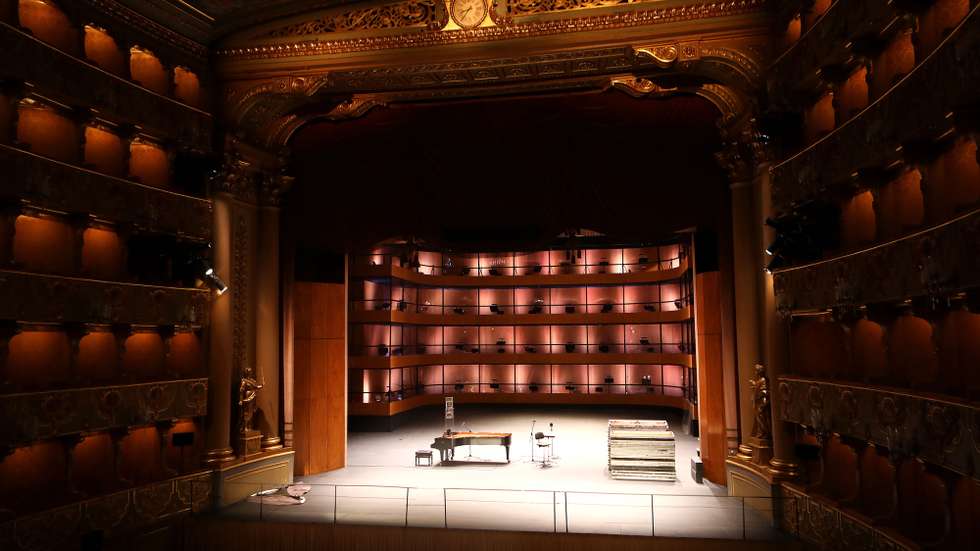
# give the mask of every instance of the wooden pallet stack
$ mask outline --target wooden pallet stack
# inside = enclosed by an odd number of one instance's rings
[[[608,426],[609,470],[611,477],[618,479],[670,481],[676,480],[674,435],[665,420],[610,420]]]

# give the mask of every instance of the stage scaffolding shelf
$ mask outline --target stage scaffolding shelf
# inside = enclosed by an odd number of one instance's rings
[[[609,471],[611,477],[618,479],[639,480],[672,481],[676,480],[674,433],[670,431],[666,421],[658,420],[610,420],[608,427]]]
[[[349,292],[349,400],[362,404],[402,401],[414,396],[456,394],[479,395],[525,395],[521,400],[533,402],[535,395],[577,394],[587,396],[672,396],[696,404],[696,384],[693,275],[688,265],[692,244],[680,239],[655,245],[630,247],[604,247],[594,243],[578,248],[519,253],[454,254],[425,251],[406,243],[387,244],[369,254],[353,256]],[[401,277],[392,271],[381,277],[371,274],[358,276],[355,267],[390,266],[411,270],[412,277]],[[465,274],[472,283],[461,286],[445,286],[440,276]],[[644,270],[663,276],[650,281],[629,279]],[[531,286],[519,277],[526,274],[540,275]],[[577,274],[573,283],[561,278],[568,273]],[[494,280],[492,285],[482,286],[480,276]]]

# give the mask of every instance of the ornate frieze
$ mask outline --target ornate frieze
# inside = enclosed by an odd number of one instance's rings
[[[5,182],[0,191],[0,197],[9,201],[16,201],[40,208],[71,214],[90,215],[99,219],[153,232],[164,233],[205,241],[211,239],[211,201],[182,195],[109,176],[38,156],[32,153],[0,144],[0,161],[5,171]]]
[[[101,116],[115,123],[139,126],[148,134],[179,143],[181,147],[202,151],[211,150],[212,118],[206,113],[149,91],[129,81],[111,76],[97,68],[60,51],[4,23],[0,23],[0,51],[5,52],[0,58],[0,73],[6,78],[29,82],[45,95],[66,105],[97,110]]]
[[[678,93],[694,93],[707,98],[718,106],[723,116],[720,126],[729,126],[751,106],[744,98],[747,90],[756,86],[760,65],[746,42],[702,42],[671,42],[562,51],[527,56],[404,65],[389,65],[331,71],[324,76],[310,76],[233,84],[226,93],[229,119],[258,143],[271,148],[282,146],[295,130],[310,120],[321,118],[336,120],[360,115],[377,106],[396,102],[447,99],[505,94],[528,94],[548,91],[601,90],[609,86],[609,78],[632,75],[652,81],[658,74],[682,72],[693,77],[725,82],[688,87]],[[320,112],[311,108],[313,104],[323,106]]]
[[[0,548],[7,550],[35,551],[77,548],[79,539],[85,534],[101,531],[106,538],[123,536],[181,515],[209,510],[212,497],[212,476],[210,471],[141,486],[89,499],[54,509],[13,519],[0,524]]]
[[[831,502],[819,496],[811,496],[803,488],[791,483],[783,483],[780,489],[784,497],[780,525],[785,532],[796,535],[807,543],[818,549],[830,551],[842,549],[868,551],[883,551],[918,550],[919,546],[897,534],[891,529],[874,525],[871,520],[843,509]]]
[[[615,6],[631,5],[652,0],[504,0],[503,3],[507,14],[513,18],[539,14]]]
[[[973,403],[952,401],[890,389],[858,384],[825,381],[784,375],[779,380],[782,420],[810,427],[820,433],[834,432],[885,447],[898,456],[912,456],[980,480],[980,474],[972,467],[980,463],[980,406]]]
[[[980,85],[980,57],[972,53],[980,50],[980,10],[974,9],[954,35],[891,90],[858,115],[833,131],[823,139],[773,168],[772,187],[773,208],[786,213],[793,204],[810,198],[852,194],[855,188],[863,186],[861,174],[882,169],[901,160],[904,147],[937,139],[958,124],[969,125],[974,114],[965,107],[976,104],[976,91]]]
[[[0,428],[0,446],[18,446],[38,440],[73,434],[152,424],[158,421],[183,418],[201,417],[207,414],[207,378],[180,380],[0,395],[0,415],[6,420]]]
[[[200,289],[191,289],[132,284],[0,270],[0,319],[30,322],[76,322],[126,324],[178,325],[202,326],[207,324],[211,291]]]
[[[910,297],[932,296],[939,297],[964,289],[980,285],[980,259],[974,247],[963,245],[980,243],[980,210],[975,210],[938,227],[862,251],[808,265],[777,271],[774,275],[774,285],[777,298],[777,307],[781,312],[808,311],[839,307],[853,307],[867,304],[905,300]]]
[[[435,30],[440,29],[446,25],[448,18],[445,2],[441,0],[406,0],[398,2],[362,8],[348,8],[340,11],[317,16],[288,24],[259,34],[254,38],[290,38],[326,34],[338,32],[349,32],[407,28],[421,28]]]
[[[650,26],[750,14],[764,14],[767,2],[763,0],[736,0],[727,2],[705,1],[683,6],[638,8],[634,10],[590,16],[506,24],[506,20],[497,19],[497,26],[479,27],[467,30],[440,31],[440,30],[394,34],[381,34],[336,40],[309,39],[269,44],[252,44],[219,48],[214,52],[221,59],[272,59],[395,49],[425,47],[550,36],[561,34]]]

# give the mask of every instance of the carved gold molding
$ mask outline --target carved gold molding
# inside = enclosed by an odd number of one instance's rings
[[[742,120],[741,114],[751,110],[750,92],[760,84],[761,64],[751,39],[666,42],[572,50],[526,56],[450,62],[375,66],[364,68],[330,70],[326,66],[316,74],[272,78],[267,80],[231,82],[224,92],[228,124],[241,130],[256,144],[272,150],[282,147],[299,127],[315,119],[340,120],[360,116],[377,106],[396,102],[441,100],[509,94],[524,94],[576,90],[601,90],[610,87],[609,78],[625,74],[653,78],[660,74],[680,73],[723,84],[704,84],[681,91],[699,95],[713,102],[722,113],[721,127],[731,127]]]
[[[584,17],[573,17],[516,23],[498,22],[497,26],[487,26],[466,30],[441,31],[437,30],[415,31],[396,34],[379,34],[330,40],[304,38],[309,34],[302,33],[303,25],[297,27],[297,32],[286,36],[276,35],[276,43],[254,43],[254,32],[249,40],[234,40],[227,46],[216,49],[214,53],[219,60],[233,59],[242,60],[278,59],[371,51],[426,47],[540,37],[573,33],[652,26],[742,15],[764,13],[767,0],[735,0],[724,2],[699,2],[691,5],[653,8],[644,8]],[[294,38],[298,40],[281,40],[285,38]]]
[[[446,6],[442,0],[407,0],[405,1],[361,8],[355,8],[320,15],[294,22],[269,30],[265,30],[255,36],[256,39],[279,38],[292,38],[304,36],[311,36],[339,32],[372,31],[389,29],[414,28],[437,30],[445,26],[448,21]]]

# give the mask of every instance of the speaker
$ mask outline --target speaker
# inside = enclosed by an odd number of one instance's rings
[[[177,447],[191,446],[194,444],[195,432],[173,432],[172,435],[172,446]]]

